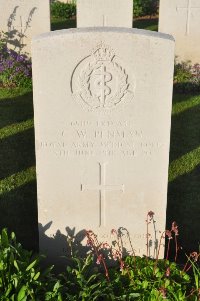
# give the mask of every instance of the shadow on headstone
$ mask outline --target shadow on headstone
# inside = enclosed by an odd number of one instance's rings
[[[92,247],[88,242],[87,231],[84,229],[76,233],[75,227],[71,228],[67,226],[65,229],[67,233],[63,234],[60,230],[57,230],[55,236],[49,237],[46,233],[51,227],[53,222],[51,221],[45,225],[39,224],[40,247],[41,253],[47,255],[43,262],[44,267],[54,264],[55,272],[59,272],[65,270],[66,266],[72,264],[72,255],[77,255],[81,258],[86,258],[87,254],[93,252],[94,256],[94,264],[97,260],[97,255],[102,254],[106,261],[108,267],[111,266],[115,266],[119,263],[114,259],[114,255],[117,250],[121,250],[121,253],[123,258],[129,255],[135,257],[134,244],[131,240],[129,232],[125,227],[119,227],[115,232],[118,236],[113,238],[112,242],[109,246],[106,241],[99,241],[97,236],[95,240],[94,238],[96,248]],[[149,239],[149,243],[148,250],[150,256],[155,255],[158,251],[158,239],[154,240],[156,236],[156,227],[154,227],[155,231],[155,236]],[[127,251],[127,242],[130,244],[132,251]],[[95,235],[92,231],[88,231],[93,233]]]
[[[37,7],[33,7],[30,11],[28,16],[26,20],[24,22],[24,18],[22,16],[18,16],[18,11],[19,6],[16,6],[13,10],[13,11],[10,15],[7,22],[7,32],[4,33],[4,38],[6,42],[7,47],[10,48],[19,53],[26,53],[25,49],[27,45],[25,41],[27,37],[27,31],[31,26],[32,19],[34,14],[37,9]],[[19,17],[20,21],[20,24],[16,25],[15,24],[16,18]]]
[[[47,255],[43,262],[44,266],[52,264],[56,265],[55,266],[55,272],[59,272],[64,269],[65,269],[67,264],[70,264],[72,252],[77,252],[82,256],[80,257],[85,257],[88,251],[89,251],[89,247],[81,245],[82,241],[86,238],[86,231],[82,230],[75,234],[75,228],[71,229],[68,227],[65,228],[66,232],[67,233],[63,234],[58,229],[53,237],[49,237],[45,232],[51,227],[52,221],[43,226],[40,222],[38,225],[40,236],[40,247],[41,253]],[[71,241],[72,243],[74,245],[71,245]]]

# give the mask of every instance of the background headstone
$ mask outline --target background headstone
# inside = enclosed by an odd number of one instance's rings
[[[133,18],[133,0],[77,0],[77,27],[99,27],[103,26],[120,27],[125,27],[132,28]]]
[[[66,30],[42,35],[33,39],[33,72],[35,128],[37,169],[39,227],[40,233],[40,247],[42,251],[47,250],[50,258],[67,252],[67,244],[62,235],[76,235],[76,242],[80,247],[86,229],[91,229],[97,234],[100,241],[112,242],[111,230],[124,228],[129,231],[132,243],[137,255],[146,254],[146,216],[149,211],[154,211],[156,215],[155,227],[158,232],[165,229],[168,171],[173,73],[174,53],[174,42],[171,36],[141,30],[104,28]],[[152,225],[150,239],[149,255],[155,255],[159,232],[155,233]],[[124,247],[130,252],[129,240],[124,236]],[[163,257],[163,249],[159,254]]]
[[[200,63],[200,7],[200,0],[160,0],[159,25],[159,31],[161,32],[170,34],[174,36],[176,46],[175,53],[177,57],[178,61],[184,61],[191,60],[192,63]]]
[[[0,31],[7,33],[7,38],[8,46],[13,49],[20,52],[30,54],[31,42],[32,36],[42,33],[50,31],[50,7],[49,0],[0,0]]]

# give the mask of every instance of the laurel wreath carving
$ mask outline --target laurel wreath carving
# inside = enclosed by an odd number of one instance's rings
[[[111,104],[111,106],[116,105],[121,101],[123,97],[127,92],[129,86],[128,81],[128,75],[126,73],[125,69],[123,69],[120,65],[115,62],[114,63],[115,71],[117,72],[119,80],[119,86],[117,92],[109,99],[109,103],[107,105]]]
[[[80,87],[80,91],[78,92],[83,101],[87,104],[92,107],[97,108],[100,106],[98,97],[94,96],[92,96],[90,88],[90,77],[94,69],[98,69],[101,65],[101,63],[99,62],[93,61],[87,65],[87,68],[83,69],[81,73],[78,78],[78,82]]]
[[[78,93],[79,95],[85,103],[91,107],[96,109],[100,107],[100,101],[98,97],[92,94],[90,87],[90,78],[94,70],[99,68],[102,66],[103,62],[94,60],[88,64],[86,68],[82,70],[78,78],[78,83],[79,89]],[[116,93],[110,97],[106,100],[105,108],[111,108],[120,103],[123,97],[127,92],[129,86],[128,81],[128,76],[126,73],[125,69],[122,68],[118,63],[111,61],[112,64],[117,75],[119,81],[119,85]]]

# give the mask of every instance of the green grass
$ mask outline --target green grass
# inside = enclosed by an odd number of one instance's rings
[[[37,203],[34,140],[33,113],[33,106],[32,91],[24,89],[0,89],[0,228],[5,227],[15,231],[20,241],[22,241],[26,248],[37,248]],[[200,201],[200,102],[200,95],[188,95],[176,94],[173,98],[172,125],[170,155],[169,182],[168,197],[167,220],[167,227],[175,219],[180,226],[180,239],[185,251],[197,249],[199,241],[200,223],[199,205]],[[147,27],[156,25],[154,20],[143,20],[135,25]],[[57,29],[63,26],[63,19],[58,22],[53,22],[52,28]],[[159,214],[159,207],[156,213]]]
[[[147,30],[158,31],[158,18],[152,18],[152,19],[148,17],[146,18],[139,18],[135,20],[134,19],[133,26],[134,28],[145,29]]]
[[[199,210],[200,196],[200,115],[200,95],[181,95],[176,94],[173,99],[172,126],[171,136],[170,159],[169,177],[168,200],[168,208],[167,212],[168,226],[171,220],[176,220],[180,227],[180,232],[182,232],[182,236],[180,236],[181,243],[184,249],[188,249],[193,250],[198,248],[198,244],[200,244],[200,222],[199,224],[200,216]]]
[[[76,26],[76,21],[75,19],[65,20],[67,19],[62,19],[52,18],[51,21],[51,30],[58,30],[62,29],[75,28]]]
[[[135,20],[134,19],[133,26],[134,28],[145,29],[147,30],[158,31],[158,18],[154,18],[150,19],[149,17],[145,18],[139,18]],[[51,30],[57,30],[71,28],[75,28],[76,26],[76,19],[67,20],[65,19],[60,19],[52,18],[51,23]]]
[[[0,228],[5,227],[5,226],[14,231],[19,235],[19,238],[27,248],[37,248],[37,206],[36,195],[35,164],[34,141],[33,114],[33,107],[32,92],[24,89],[13,89],[15,90],[0,89]]]

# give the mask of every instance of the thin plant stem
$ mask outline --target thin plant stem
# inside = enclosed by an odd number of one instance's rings
[[[161,235],[159,243],[158,250],[155,263],[154,268],[154,272],[157,266],[159,256],[160,252],[160,250],[162,243],[162,239],[164,239],[165,235],[164,237],[165,231],[163,231],[163,233]]]
[[[169,258],[169,257],[170,243],[171,239],[168,239],[168,243],[167,250],[166,260],[170,259]]]
[[[149,250],[149,216],[147,213],[147,221],[146,219],[147,227],[147,235],[146,233],[147,237],[147,245],[146,256],[148,260]]]
[[[175,263],[177,261],[178,251],[178,245],[177,240],[177,236],[175,233],[175,245],[176,249],[175,258]]]
[[[100,253],[98,247],[99,243],[97,239],[97,236],[92,232],[91,232],[94,237],[94,239],[92,238],[90,233],[88,232],[90,231],[86,231],[86,234],[91,246],[93,249],[98,259],[99,257],[101,258],[100,263],[101,261],[104,267],[106,277],[109,282],[110,282],[110,280],[107,265],[106,267],[106,263],[104,259],[103,254]]]

